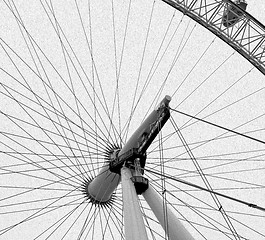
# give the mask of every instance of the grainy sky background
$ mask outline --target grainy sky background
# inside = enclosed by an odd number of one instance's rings
[[[223,42],[196,23],[159,1],[131,1],[130,16],[126,25],[129,1],[89,1],[68,1],[0,1],[0,69],[1,94],[0,99],[0,142],[0,188],[0,239],[78,239],[122,239],[120,232],[122,219],[121,188],[117,190],[115,204],[111,209],[106,210],[90,207],[80,189],[86,178],[94,177],[104,162],[102,155],[109,143],[124,143],[146,116],[166,94],[173,96],[170,107],[265,141],[264,126],[265,78],[251,64]],[[167,123],[162,135],[154,143],[149,150],[146,168],[169,174],[203,186],[201,178],[193,172],[196,170],[175,129],[180,126],[182,134],[214,189],[228,195],[263,206],[265,193],[264,154],[264,145],[239,137],[203,123],[197,123],[182,115],[172,112],[172,122]],[[232,236],[217,232],[217,227],[226,233],[228,230],[210,196],[172,181],[163,182],[161,178],[146,171],[146,175],[161,194],[164,186],[170,194],[166,194],[166,199],[181,220],[197,239],[228,239]],[[221,204],[228,212],[236,229],[246,239],[264,240],[264,214],[223,199]],[[261,22],[265,23],[265,0],[249,0],[247,11]],[[149,226],[156,230],[155,239],[163,239],[163,234],[154,221],[148,219]],[[128,121],[136,103],[138,103],[129,126]],[[146,216],[155,217],[145,209]],[[144,209],[149,207],[141,200]],[[205,200],[197,201],[194,197]],[[151,240],[152,232],[148,230]]]

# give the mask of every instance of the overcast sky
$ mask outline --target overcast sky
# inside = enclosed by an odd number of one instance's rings
[[[107,147],[112,144],[124,144],[146,116],[166,94],[172,95],[171,108],[203,119],[215,124],[261,140],[257,142],[202,122],[197,122],[182,114],[172,111],[170,120],[148,151],[146,175],[182,221],[197,239],[233,239],[225,222],[211,196],[170,180],[163,180],[155,174],[147,173],[149,169],[181,178],[201,186],[205,186],[201,177],[196,172],[196,159],[214,190],[242,200],[264,206],[265,187],[264,160],[264,125],[265,77],[245,59],[225,43],[198,24],[160,1],[133,0],[128,18],[129,1],[92,1],[90,6],[87,1],[25,1],[0,1],[0,84],[0,155],[0,217],[0,239],[63,239],[93,239],[123,239],[120,233],[122,218],[121,188],[117,190],[115,204],[106,210],[92,207],[87,203],[85,194],[81,191],[87,180],[94,177],[102,165]],[[223,199],[221,204],[230,216],[231,222],[243,239],[264,240],[264,213]],[[249,0],[247,11],[261,22],[265,23],[265,0]],[[156,222],[147,218],[154,218],[145,202],[141,201],[149,225],[156,230],[154,239],[165,239]],[[164,187],[169,193],[163,196]],[[147,230],[151,240],[152,232]]]

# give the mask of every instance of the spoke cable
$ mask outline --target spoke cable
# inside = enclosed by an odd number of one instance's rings
[[[167,174],[163,174],[162,178],[163,177],[170,179],[183,184],[196,188],[207,192],[212,193],[218,196],[220,196],[224,198],[229,199],[236,202],[240,203],[244,205],[246,205],[251,208],[257,209],[263,211],[265,211],[265,207],[263,207],[256,205],[257,204],[247,202],[224,194],[217,192],[213,190],[210,190],[206,188],[200,186],[190,182],[177,178],[173,176],[171,176]],[[144,169],[147,171],[151,173],[155,174],[159,176],[161,176],[161,173],[154,171],[150,169]]]
[[[265,141],[252,137],[248,135],[243,134],[239,132],[222,126],[208,121],[201,118],[199,118],[178,110],[170,108],[173,112],[176,112],[182,115],[184,115],[191,118],[196,120],[207,124],[224,130],[228,132],[230,132],[243,137],[260,143],[265,144]],[[263,113],[262,117],[264,115]]]

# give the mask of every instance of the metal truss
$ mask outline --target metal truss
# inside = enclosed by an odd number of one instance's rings
[[[243,56],[265,75],[265,26],[230,0],[161,0],[180,11],[205,27],[228,44]],[[229,11],[236,19],[236,21],[225,15]],[[231,21],[231,25],[229,27],[225,26],[224,21]]]

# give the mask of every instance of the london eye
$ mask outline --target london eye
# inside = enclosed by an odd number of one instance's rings
[[[203,239],[265,239],[265,159],[265,27],[257,13],[265,10],[265,4],[242,0],[126,0],[92,1],[30,0],[26,1],[2,0],[0,4],[0,229],[0,239],[123,239],[127,240],[142,239],[198,240]]]

